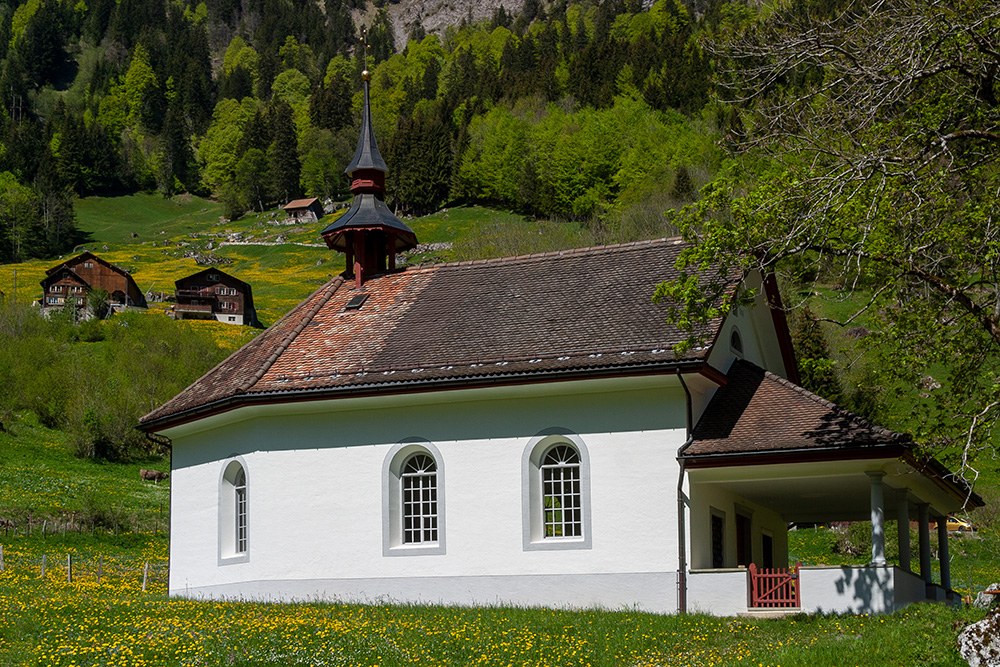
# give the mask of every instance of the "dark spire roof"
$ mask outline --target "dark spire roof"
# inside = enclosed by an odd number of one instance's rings
[[[364,97],[360,135],[355,154],[352,161],[344,171],[349,175],[360,169],[372,169],[387,173],[388,169],[378,149],[371,117],[369,94],[369,83],[370,75],[366,70],[363,74],[363,85]]]

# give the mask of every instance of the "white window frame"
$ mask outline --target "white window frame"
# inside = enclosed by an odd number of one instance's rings
[[[402,543],[410,545],[436,544],[438,539],[438,503],[437,499],[438,483],[436,462],[430,454],[423,452],[417,452],[408,456],[403,462],[400,474],[401,497]]]
[[[567,429],[555,427],[541,432],[530,440],[522,455],[522,544],[525,551],[541,550],[592,549],[591,476],[589,452],[582,438]],[[547,535],[546,526],[545,487],[545,471],[549,466],[544,465],[545,456],[557,446],[567,446],[575,450],[579,463],[572,466],[578,476],[578,491],[573,492],[578,498],[579,507],[574,509],[579,512],[579,535]]]
[[[445,470],[443,458],[439,450],[429,441],[416,438],[411,438],[393,446],[384,459],[382,475],[382,520],[383,556],[394,556],[442,555],[446,553]],[[404,532],[404,490],[405,478],[404,467],[414,456],[421,454],[430,457],[435,466],[436,526],[436,539],[417,542],[406,542]]]
[[[219,523],[218,541],[219,549],[219,565],[224,565],[248,562],[250,551],[250,478],[245,461],[239,456],[233,456],[225,461],[220,474],[218,511]]]

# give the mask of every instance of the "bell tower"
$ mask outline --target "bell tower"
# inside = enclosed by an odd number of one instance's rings
[[[370,101],[370,72],[366,69],[363,73],[363,106],[359,141],[353,159],[344,172],[352,179],[350,188],[354,196],[351,207],[344,215],[324,229],[321,233],[328,247],[346,254],[346,275],[354,279],[356,288],[360,288],[367,277],[394,271],[396,254],[416,247],[418,241],[413,231],[390,211],[384,200],[387,167],[378,149],[371,118]]]

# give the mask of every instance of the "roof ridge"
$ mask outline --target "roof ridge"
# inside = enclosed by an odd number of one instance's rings
[[[619,249],[639,249],[653,245],[664,244],[682,245],[684,241],[682,237],[662,237],[655,239],[641,240],[614,244],[590,246],[502,257],[471,260],[464,260],[428,265],[439,268],[452,268],[485,265],[543,261],[557,257],[565,256],[570,257],[588,254],[592,255]],[[420,264],[413,269],[424,268]]]
[[[899,440],[908,440],[912,439],[906,434],[897,432],[878,425],[857,414],[842,407],[803,387],[792,382],[765,369],[761,369],[767,379],[795,392],[810,400],[847,418],[859,425]],[[752,366],[757,366],[751,362],[743,360],[743,362]]]
[[[256,384],[271,367],[305,327],[328,301],[344,282],[343,276],[338,275],[320,289],[320,295],[312,306],[272,352],[264,362],[262,366],[249,380],[242,383],[236,390],[237,394],[245,393]],[[294,309],[272,326],[276,325],[292,315],[296,309]]]

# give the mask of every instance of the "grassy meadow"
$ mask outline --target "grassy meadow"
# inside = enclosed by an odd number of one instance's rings
[[[0,575],[0,665],[77,666],[311,665],[393,666],[410,664],[598,667],[692,665],[816,666],[831,665],[964,665],[954,645],[959,628],[984,616],[982,611],[921,604],[889,616],[798,616],[783,620],[653,615],[626,610],[578,611],[498,607],[464,608],[383,604],[208,602],[165,597],[166,537],[141,534],[93,541],[87,536],[5,539],[5,569]],[[74,555],[74,579],[67,582],[66,554]],[[151,563],[146,593],[141,590],[143,565]],[[103,555],[103,578],[98,582],[95,568]],[[40,572],[43,552],[48,564],[44,579]]]

